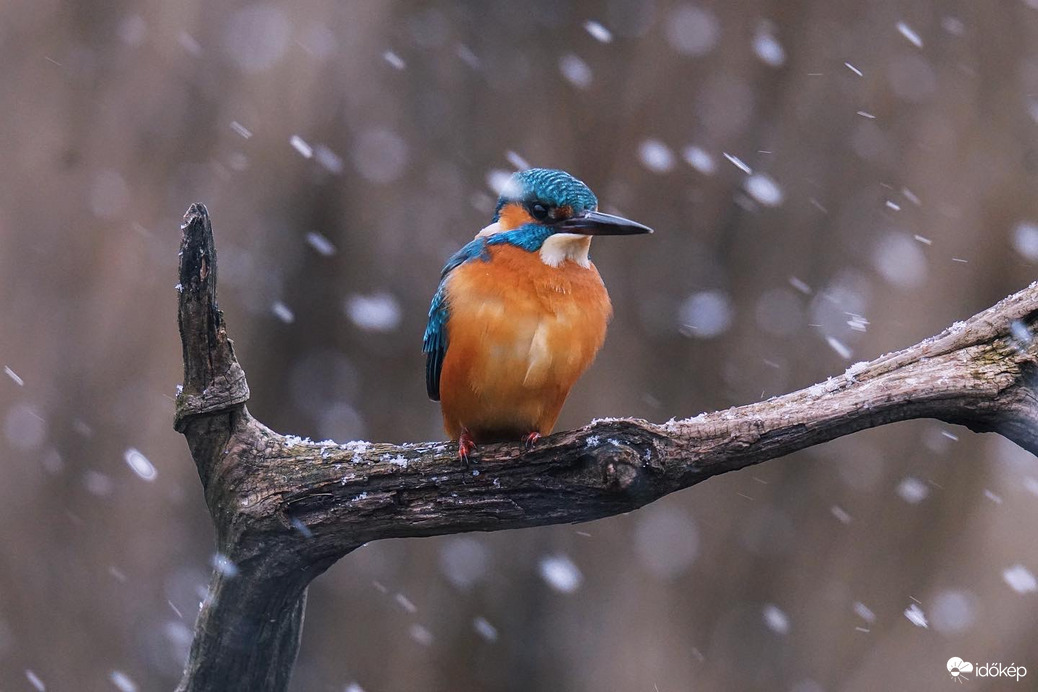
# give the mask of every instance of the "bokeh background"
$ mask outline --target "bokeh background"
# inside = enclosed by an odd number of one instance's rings
[[[617,311],[605,348],[566,404],[560,426],[575,428],[595,417],[631,415],[659,421],[753,401],[804,386],[937,332],[1031,282],[1038,262],[1038,2],[802,0],[790,2],[338,2],[8,0],[0,5],[0,432],[0,688],[7,690],[162,690],[175,686],[213,558],[212,531],[185,441],[172,430],[173,394],[182,375],[174,290],[181,215],[193,200],[210,206],[220,259],[220,301],[253,390],[251,412],[276,430],[319,438],[407,441],[442,439],[437,406],[426,399],[419,342],[443,260],[487,223],[501,177],[526,164],[564,168],[591,184],[606,209],[656,227],[652,237],[599,239],[592,249]],[[1027,665],[1038,678],[1038,462],[1009,442],[930,420],[872,430],[703,484],[628,515],[584,525],[371,544],[348,556],[313,584],[293,690],[392,692],[400,690],[946,690],[948,658]],[[972,679],[974,689],[1023,689],[1033,684]]]

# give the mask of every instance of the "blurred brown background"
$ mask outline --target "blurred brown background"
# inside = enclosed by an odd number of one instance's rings
[[[792,390],[928,336],[1032,281],[1038,258],[1038,1],[916,2],[817,0],[790,2],[261,2],[8,0],[0,6],[0,346],[0,443],[0,689],[162,690],[177,681],[214,550],[211,529],[185,441],[172,430],[172,396],[182,374],[174,292],[180,217],[191,201],[205,201],[213,216],[220,261],[220,300],[253,391],[251,411],[274,429],[318,438],[412,441],[442,438],[437,407],[425,398],[420,344],[427,306],[444,259],[489,221],[495,181],[523,164],[564,168],[591,184],[604,206],[657,228],[653,237],[598,240],[593,251],[617,309],[607,345],[562,412],[562,427],[620,414],[664,421]],[[406,690],[946,690],[949,657],[1027,665],[1032,683],[969,682],[979,689],[1024,689],[1038,679],[1038,540],[1038,462],[998,437],[923,420],[881,428],[703,484],[632,514],[586,525],[372,544],[347,557],[313,585],[293,690]]]

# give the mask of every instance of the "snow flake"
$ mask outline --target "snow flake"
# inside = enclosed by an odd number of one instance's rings
[[[383,58],[389,65],[398,70],[403,70],[406,66],[406,62],[396,53],[391,50],[387,50],[382,55]]]
[[[917,504],[926,498],[929,493],[929,488],[924,482],[917,478],[913,477],[905,477],[899,484],[897,488],[898,495],[904,500],[910,504]]]
[[[111,681],[120,692],[137,692],[138,688],[135,682],[125,673],[119,670],[113,670],[109,677]]]
[[[918,48],[922,48],[923,44],[922,40],[916,31],[903,21],[898,21],[896,27],[900,34],[911,43]]]
[[[655,173],[665,173],[673,169],[674,163],[674,156],[670,148],[664,143],[657,139],[648,139],[639,144],[639,158],[644,166],[649,170]]]
[[[1017,564],[1004,570],[1002,574],[1004,581],[1016,592],[1020,594],[1033,593],[1038,591],[1038,579],[1035,574],[1021,564]]]
[[[473,628],[482,638],[489,642],[493,642],[497,640],[498,636],[498,630],[483,617],[476,617],[473,621]]]
[[[752,174],[752,169],[738,157],[723,151],[724,157],[730,162],[741,170],[747,174]]]
[[[763,618],[765,623],[768,628],[778,634],[783,635],[787,634],[790,629],[790,623],[788,615],[774,604],[767,604],[762,611]]]
[[[18,375],[8,366],[4,365],[4,373],[13,381],[20,387],[24,386],[24,380]]]
[[[599,22],[592,20],[588,20],[583,25],[585,30],[596,40],[602,43],[609,43],[613,40],[613,36],[611,32]]]
[[[323,256],[331,256],[335,254],[337,250],[333,243],[325,236],[317,232],[309,232],[306,236],[307,243],[319,254]]]
[[[783,201],[784,195],[782,190],[776,182],[768,175],[761,173],[749,175],[745,182],[744,187],[747,193],[755,200],[764,206],[773,207],[780,205]]]
[[[917,627],[928,628],[928,622],[924,612],[917,603],[912,603],[904,612],[905,617],[913,624],[917,626]]]
[[[589,65],[581,57],[571,53],[562,56],[559,60],[558,66],[560,71],[564,78],[574,86],[581,89],[585,89],[590,86],[592,79],[592,71]]]
[[[156,480],[157,472],[154,466],[145,455],[135,448],[130,447],[124,453],[124,460],[137,475],[144,480],[149,481]]]
[[[786,59],[785,50],[776,38],[770,32],[763,30],[759,30],[754,37],[753,42],[753,47],[755,55],[765,64],[772,67],[780,67],[785,63]]]
[[[580,586],[583,580],[582,574],[577,566],[565,555],[555,555],[542,558],[539,564],[539,571],[541,576],[550,587],[559,592],[568,594],[576,591]]]
[[[700,147],[694,145],[690,145],[683,150],[682,154],[685,161],[695,170],[704,175],[712,175],[716,169],[716,165],[713,156]]]
[[[313,155],[313,149],[303,138],[295,134],[291,136],[289,141],[291,146],[302,156],[307,159],[310,159]]]

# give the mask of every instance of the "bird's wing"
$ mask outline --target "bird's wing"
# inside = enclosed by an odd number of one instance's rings
[[[489,261],[490,256],[486,248],[486,238],[476,237],[452,256],[442,270],[440,283],[430,305],[428,321],[423,340],[423,351],[426,355],[426,380],[428,396],[435,401],[440,400],[440,375],[444,358],[449,344],[448,331],[449,308],[446,285],[449,274],[460,265],[477,258],[483,261]]]

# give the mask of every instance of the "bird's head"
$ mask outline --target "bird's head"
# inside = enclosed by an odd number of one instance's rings
[[[535,168],[517,172],[511,176],[501,192],[492,222],[480,235],[499,236],[511,243],[532,251],[540,251],[542,259],[548,264],[555,266],[568,259],[587,265],[587,252],[591,235],[621,235],[651,233],[652,229],[631,220],[597,211],[598,200],[586,184],[562,170]]]

